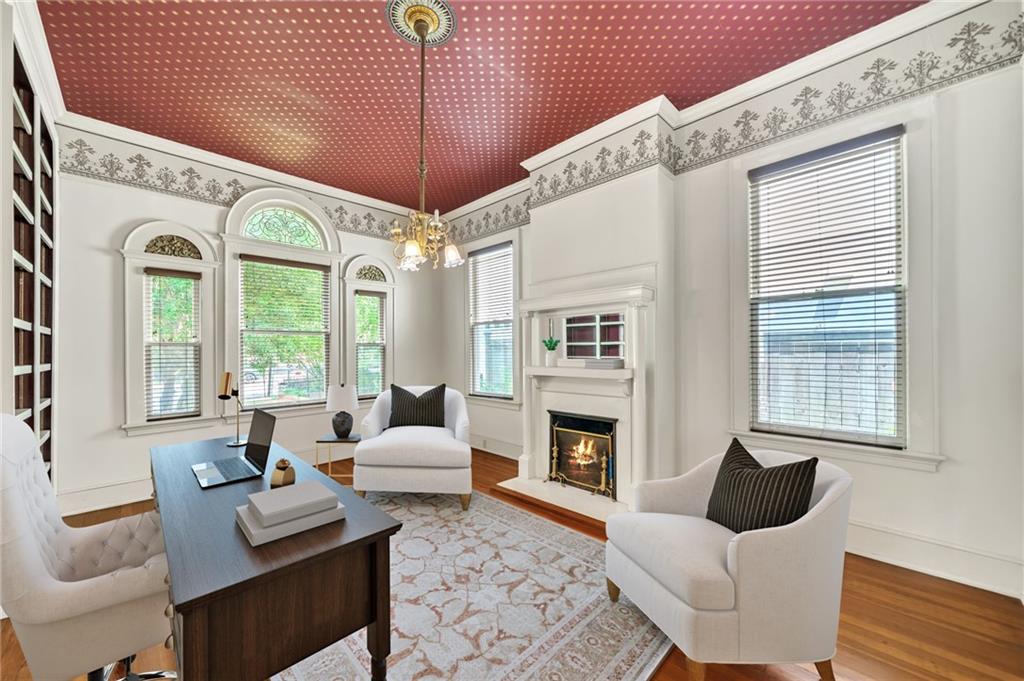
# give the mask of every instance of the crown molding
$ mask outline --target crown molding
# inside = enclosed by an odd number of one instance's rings
[[[450,221],[511,197],[522,192],[530,190],[530,181],[528,177],[490,193],[480,198],[446,213],[443,217]]]
[[[656,116],[661,118],[669,125],[674,127],[678,118],[678,111],[664,95],[660,95],[598,124],[521,162],[521,166],[531,172],[589,145],[600,141],[631,126]]]
[[[932,0],[924,4],[811,54],[677,112],[672,127],[677,128],[697,121],[814,74],[818,72],[898,39],[974,7],[994,0]]]
[[[409,213],[409,208],[257,165],[118,125],[71,112],[67,112],[56,121],[61,126],[97,135],[223,169],[293,188],[307,191],[394,214],[403,215]]]
[[[12,5],[14,17],[13,27],[14,35],[27,70],[40,100],[44,115],[49,121],[55,121],[67,112],[39,11],[35,0],[11,2],[7,0]]]

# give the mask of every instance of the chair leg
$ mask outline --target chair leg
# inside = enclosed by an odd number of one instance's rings
[[[355,494],[361,498],[365,498],[366,494],[366,491],[362,490],[354,490]]]
[[[688,681],[705,681],[706,671],[706,667],[705,663],[699,662],[687,657]]]
[[[613,602],[618,602],[620,594],[620,588],[610,579],[606,578],[606,582],[609,599]]]
[[[471,494],[461,494],[459,495],[462,508],[463,511],[468,511],[470,505],[471,499]]]
[[[833,672],[831,660],[821,661],[815,662],[815,666],[822,681],[835,681],[835,677]]]

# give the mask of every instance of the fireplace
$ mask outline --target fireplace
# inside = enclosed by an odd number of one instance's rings
[[[551,456],[548,480],[558,482],[563,486],[568,485],[616,499],[615,471],[616,427],[617,419],[598,417],[548,410],[550,421],[550,445]]]

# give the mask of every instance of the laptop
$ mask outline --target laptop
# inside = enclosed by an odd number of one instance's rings
[[[239,481],[260,477],[264,474],[271,446],[276,417],[265,411],[256,408],[251,423],[244,455],[227,458],[193,465],[192,469],[201,487],[208,488]]]

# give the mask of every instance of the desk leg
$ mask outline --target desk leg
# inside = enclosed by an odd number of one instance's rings
[[[373,570],[375,621],[367,627],[367,646],[371,656],[371,675],[373,681],[385,681],[387,674],[387,658],[390,653],[390,578],[389,537],[377,541],[373,547]]]

